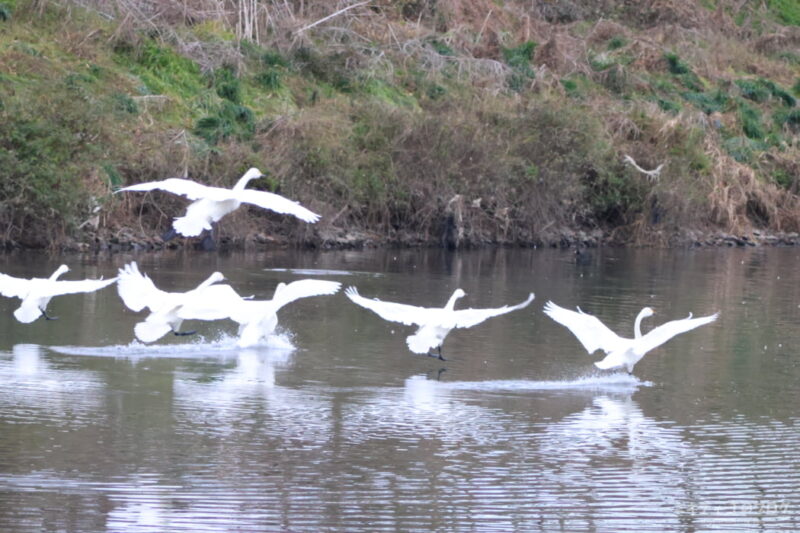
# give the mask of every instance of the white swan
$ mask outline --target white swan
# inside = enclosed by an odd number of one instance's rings
[[[193,302],[202,301],[204,291],[225,279],[221,273],[215,272],[208,278],[194,289],[185,293],[166,292],[157,288],[149,277],[140,273],[136,262],[132,262],[119,270],[117,290],[120,296],[127,307],[137,313],[146,307],[152,312],[145,320],[136,324],[134,331],[137,338],[143,342],[153,342],[171,331],[176,335],[188,335],[196,332],[179,332],[180,327],[184,319],[205,319],[200,316],[195,316]]]
[[[624,155],[624,161],[632,165],[635,169],[644,174],[647,175],[650,180],[656,180],[659,176],[661,171],[664,166],[663,162],[656,168],[652,170],[647,170],[639,166],[633,158],[628,155]]]
[[[116,282],[116,278],[105,280],[92,280],[58,281],[59,277],[70,270],[67,265],[62,265],[48,278],[35,278],[31,279],[17,278],[0,273],[0,294],[7,297],[16,297],[22,299],[21,306],[13,312],[17,320],[23,323],[31,323],[43,315],[48,321],[56,318],[47,315],[46,308],[52,297],[60,295],[93,292]]]
[[[283,214],[289,214],[311,223],[316,222],[320,217],[296,202],[274,193],[244,188],[250,181],[264,175],[256,168],[250,168],[231,189],[203,185],[187,179],[171,178],[160,181],[142,183],[122,188],[117,191],[149,191],[157,189],[184,196],[193,201],[188,207],[185,215],[174,219],[173,227],[176,232],[187,237],[199,236],[204,230],[212,231],[212,225],[226,215],[235,210],[244,202]]]
[[[339,282],[305,279],[287,283],[279,283],[271,300],[253,300],[241,297],[228,285],[218,285],[210,287],[200,295],[192,298],[190,305],[194,319],[214,320],[229,318],[239,324],[237,346],[242,347],[249,347],[259,344],[271,335],[277,325],[277,312],[284,306],[299,299],[308,297],[334,294],[342,287]]]
[[[359,295],[356,287],[349,287],[345,291],[346,296],[356,304],[371,310],[386,320],[397,322],[407,325],[416,325],[420,326],[416,333],[406,338],[410,350],[415,353],[432,355],[431,350],[437,349],[439,358],[443,360],[441,347],[446,336],[453,328],[467,328],[477,325],[489,318],[524,308],[533,301],[535,294],[531,293],[526,301],[516,305],[492,309],[472,309],[454,310],[454,303],[466,294],[461,288],[456,290],[443,308],[425,308],[405,304],[381,301],[377,299],[370,300]]]
[[[635,337],[632,339],[619,337],[594,316],[585,313],[578,308],[578,312],[566,309],[548,301],[544,307],[544,312],[554,320],[568,328],[578,339],[590,354],[601,348],[607,355],[603,360],[593,363],[600,369],[611,369],[625,367],[630,374],[637,362],[649,351],[657,347],[677,335],[714,321],[718,318],[718,314],[693,319],[690,312],[689,317],[664,323],[644,335],[641,334],[640,325],[643,319],[653,315],[654,311],[649,306],[642,309],[635,320],[634,329]]]

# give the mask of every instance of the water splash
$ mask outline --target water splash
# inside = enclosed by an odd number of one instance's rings
[[[321,269],[284,268],[268,268],[263,271],[286,273],[307,276],[359,276],[382,277],[382,273],[353,271],[343,270]]]
[[[126,344],[103,346],[48,346],[51,351],[66,355],[135,359],[148,358],[217,358],[234,357],[244,350],[236,345],[238,337],[227,333],[221,333],[216,338],[210,339],[200,336],[189,342],[177,344],[146,344],[136,341]],[[278,333],[271,336],[264,342],[256,346],[248,348],[248,350],[259,349],[284,352],[296,350],[291,340],[291,335],[287,333]]]

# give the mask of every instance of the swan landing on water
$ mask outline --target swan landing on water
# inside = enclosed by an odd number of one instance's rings
[[[140,273],[136,262],[132,262],[119,270],[117,290],[126,307],[137,313],[146,307],[151,311],[150,315],[143,321],[136,324],[134,330],[136,337],[143,342],[153,342],[171,331],[176,335],[187,335],[195,333],[194,331],[186,332],[179,332],[182,321],[188,319],[205,319],[197,315],[195,302],[202,302],[205,290],[225,279],[221,273],[215,272],[194,289],[184,293],[165,292],[157,288],[148,276]]]
[[[304,279],[288,283],[278,283],[271,300],[255,300],[240,297],[229,285],[215,285],[208,288],[197,298],[192,298],[191,305],[194,318],[206,320],[230,319],[239,324],[237,346],[244,348],[255,346],[267,340],[274,331],[278,323],[277,312],[287,304],[303,298],[335,294],[342,287],[339,282],[312,279]]]
[[[160,181],[142,183],[122,188],[117,191],[151,191],[156,189],[184,196],[193,201],[188,207],[185,216],[175,218],[172,225],[175,232],[186,237],[194,237],[199,235],[205,230],[212,231],[212,225],[229,213],[239,208],[242,203],[247,203],[282,214],[288,214],[310,223],[316,222],[321,217],[296,202],[274,193],[245,188],[250,181],[264,175],[256,168],[250,168],[231,189],[207,186],[187,179],[171,178]]]
[[[521,304],[492,309],[472,309],[454,310],[455,301],[466,294],[461,288],[456,290],[443,308],[426,308],[405,304],[381,301],[377,299],[368,299],[360,296],[355,287],[348,287],[345,291],[346,296],[355,303],[376,313],[385,320],[419,326],[417,332],[406,339],[409,349],[415,353],[436,356],[430,352],[437,349],[439,359],[444,360],[441,349],[444,339],[453,328],[467,328],[477,325],[490,318],[527,307],[534,299],[533,293]]]
[[[66,265],[62,265],[48,278],[35,278],[31,279],[17,278],[0,273],[0,294],[7,297],[16,297],[22,300],[20,307],[13,312],[17,320],[23,323],[31,323],[43,315],[48,321],[56,318],[47,315],[46,308],[52,297],[69,294],[94,292],[116,282],[117,278],[105,280],[87,280],[61,281],[57,279],[71,269]]]
[[[586,314],[578,308],[577,312],[560,307],[549,300],[544,307],[544,312],[554,320],[568,328],[578,339],[590,354],[601,348],[607,355],[603,360],[593,363],[599,368],[605,370],[625,367],[630,374],[636,364],[648,352],[666,342],[677,335],[714,321],[718,318],[718,313],[706,317],[692,318],[691,312],[688,318],[671,321],[655,328],[645,335],[641,334],[640,324],[643,319],[653,315],[654,311],[648,307],[643,308],[635,320],[634,328],[635,338],[631,339],[618,336],[593,315]]]

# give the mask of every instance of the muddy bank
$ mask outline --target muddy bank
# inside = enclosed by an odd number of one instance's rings
[[[433,239],[403,231],[389,236],[361,230],[334,228],[325,228],[312,231],[303,239],[299,240],[289,232],[270,234],[263,232],[252,232],[241,238],[224,235],[217,238],[215,250],[205,250],[202,238],[176,238],[165,242],[159,235],[143,236],[131,231],[120,231],[114,234],[96,235],[85,241],[68,239],[56,249],[50,249],[55,252],[110,252],[151,251],[184,249],[210,252],[248,250],[257,251],[280,248],[297,248],[329,250],[392,247],[410,248],[415,247],[445,248],[455,250],[497,246],[531,248],[581,249],[603,247],[658,247],[662,248],[717,247],[800,246],[800,234],[796,232],[769,232],[756,230],[749,234],[734,234],[723,232],[707,232],[686,230],[669,235],[655,235],[649,244],[625,242],[615,231],[565,229],[552,231],[536,239],[523,242],[513,242],[494,239],[477,240],[465,240],[458,243],[448,242],[446,235]],[[2,247],[7,251],[13,250],[36,249],[22,244],[5,242]]]

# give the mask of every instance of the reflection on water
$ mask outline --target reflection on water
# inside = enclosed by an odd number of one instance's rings
[[[148,256],[137,258],[161,286],[184,285],[220,269],[242,293],[269,296],[277,284],[313,274],[343,281],[358,274],[365,293],[431,305],[461,286],[482,306],[493,307],[532,291],[540,297],[601,311],[612,329],[626,326],[644,304],[667,316],[723,311],[718,323],[655,350],[637,365],[636,374],[598,372],[574,340],[541,313],[541,305],[465,331],[451,341],[448,362],[408,355],[400,334],[350,305],[342,296],[298,302],[282,316],[283,332],[261,347],[237,349],[234,323],[201,323],[199,336],[145,345],[132,341],[132,326],[140,317],[123,309],[113,291],[99,292],[91,300],[62,296],[62,320],[28,325],[0,322],[0,531],[154,532],[173,531],[704,531],[800,530],[800,435],[796,406],[800,398],[800,368],[794,348],[800,344],[800,273],[795,267],[800,251],[631,252],[598,250],[591,265],[574,266],[569,254],[512,250],[460,254],[406,250],[323,254]],[[129,256],[84,265],[88,276],[111,275]],[[5,270],[32,268],[24,261]]]

